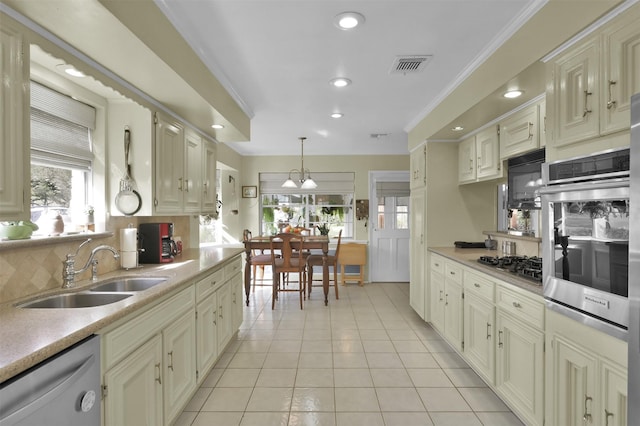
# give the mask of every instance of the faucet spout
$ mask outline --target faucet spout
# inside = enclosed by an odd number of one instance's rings
[[[95,259],[95,255],[100,251],[105,250],[110,251],[113,255],[114,259],[120,259],[120,254],[116,249],[107,245],[101,245],[94,248],[91,252],[86,264],[80,270],[75,270],[75,257],[81,247],[90,241],[90,239],[81,244],[75,254],[67,254],[65,261],[63,261],[64,268],[63,269],[63,288],[69,288],[74,286],[75,275],[86,271],[90,265],[93,265],[92,272],[92,278],[93,280],[97,279],[97,259]]]

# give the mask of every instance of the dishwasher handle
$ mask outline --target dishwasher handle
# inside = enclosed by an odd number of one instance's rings
[[[55,381],[55,383],[40,391],[22,406],[16,409],[10,414],[0,419],[0,426],[13,424],[28,416],[32,413],[44,407],[55,398],[66,390],[80,377],[91,369],[96,362],[96,356],[92,354],[78,367],[74,366],[63,373],[63,377]]]

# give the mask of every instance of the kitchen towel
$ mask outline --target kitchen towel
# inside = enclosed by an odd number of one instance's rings
[[[137,228],[125,228],[120,230],[120,248],[121,252],[137,252]]]
[[[121,266],[123,269],[136,268],[138,263],[138,251],[121,251],[120,256],[121,262]]]

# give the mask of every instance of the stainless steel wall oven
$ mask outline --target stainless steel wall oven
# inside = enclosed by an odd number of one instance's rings
[[[543,177],[545,186],[541,189],[542,217],[543,293],[548,307],[623,340],[627,339],[629,305],[628,300],[629,206],[629,149],[605,151],[585,157],[543,164]]]

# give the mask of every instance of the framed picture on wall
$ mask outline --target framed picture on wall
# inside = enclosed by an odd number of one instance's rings
[[[256,198],[257,196],[257,186],[242,186],[242,197],[245,198]]]

